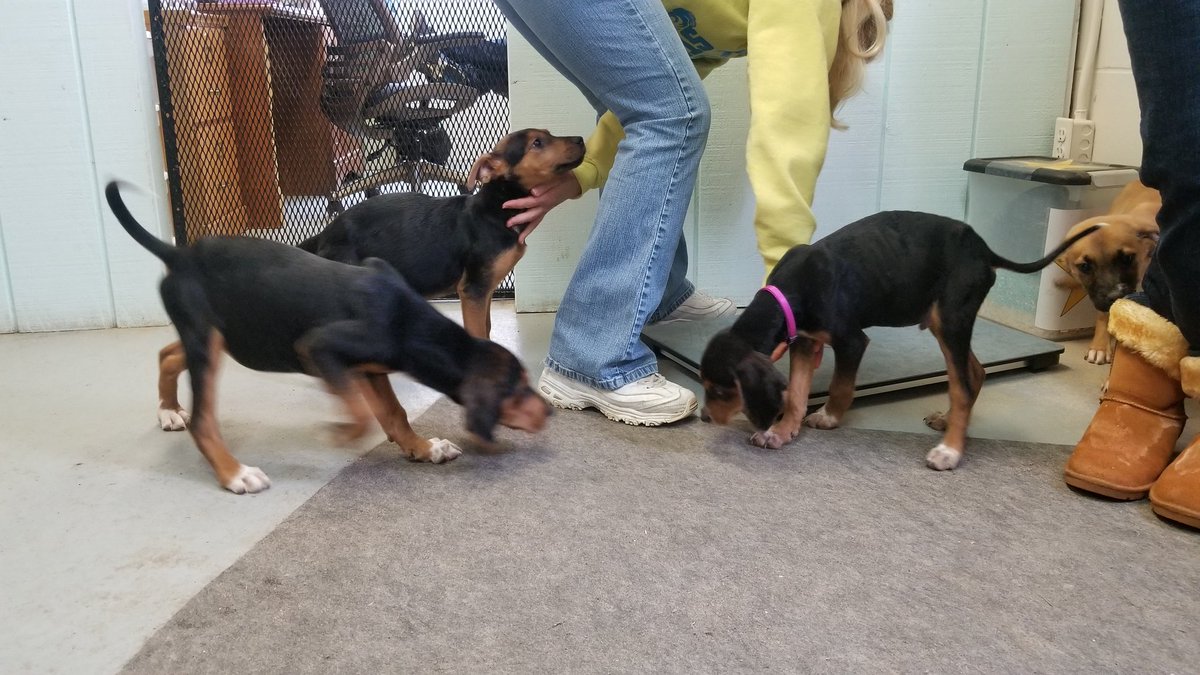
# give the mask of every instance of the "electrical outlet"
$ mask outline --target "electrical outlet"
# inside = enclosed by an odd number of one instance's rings
[[[1095,126],[1093,121],[1060,117],[1056,119],[1051,153],[1053,157],[1081,162],[1091,162],[1094,146]]]

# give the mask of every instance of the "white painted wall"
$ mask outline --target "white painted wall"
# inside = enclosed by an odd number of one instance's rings
[[[108,212],[102,196],[103,181],[115,176],[149,189],[144,195],[127,194],[129,206],[150,230],[168,237],[161,155],[155,112],[152,68],[143,26],[142,0],[6,0],[0,7],[0,43],[5,47],[5,66],[0,75],[0,332],[57,330],[162,324],[167,321],[156,292],[162,265],[132,242]]]
[[[1096,139],[1093,157],[1096,161],[1140,166],[1142,148],[1139,130],[1140,114],[1135,86],[1130,67],[1128,49],[1116,0],[1105,0],[1101,29],[1095,84],[1092,101],[1092,117],[1096,127]]]
[[[1054,118],[1061,114],[1070,76],[1076,0],[928,0],[898,3],[887,54],[870,67],[863,92],[844,106],[840,116],[851,126],[848,132],[834,132],[814,203],[819,237],[854,219],[882,209],[918,209],[962,218],[965,214],[966,176],[961,164],[970,157],[1048,153]],[[714,109],[714,123],[687,226],[692,279],[706,290],[746,302],[763,281],[752,230],[753,199],[745,173],[744,144],[748,120],[745,64],[737,60],[711,74],[706,83]],[[530,252],[516,271],[518,310],[549,311],[557,305],[591,223],[595,203],[587,198],[556,210],[531,239]],[[558,133],[578,133],[591,129],[591,112],[577,92],[537,56],[515,31],[510,31],[513,127],[544,126]]]
[[[6,0],[0,4],[0,42],[6,49],[6,67],[0,70],[0,332],[165,324],[156,289],[162,266],[128,239],[106,210],[100,189],[107,178],[118,177],[147,188],[146,194],[126,194],[132,210],[153,233],[170,237],[149,45],[143,29],[144,0]],[[1075,0],[926,0],[899,4],[888,53],[869,69],[864,91],[840,111],[851,130],[834,133],[815,203],[819,237],[854,219],[883,208],[915,208],[962,216],[966,184],[961,162],[973,156],[1048,152],[1052,119],[1061,110]],[[748,121],[745,62],[735,60],[707,80],[716,118],[687,227],[694,280],[704,288],[745,301],[762,280],[751,227],[753,202],[744,168],[744,140]],[[1136,102],[1115,0],[1106,0],[1093,114],[1097,124],[1096,160],[1137,164],[1140,160]],[[592,222],[595,194],[558,208],[533,238],[530,252],[517,270],[518,308],[526,312],[555,309]],[[511,35],[512,126],[547,126],[558,133],[588,135],[594,121],[588,105],[514,31]]]

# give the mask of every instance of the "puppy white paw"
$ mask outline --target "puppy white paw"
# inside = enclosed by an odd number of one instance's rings
[[[432,445],[429,451],[428,460],[433,463],[438,464],[454,460],[462,454],[462,450],[456,445],[449,440],[436,438],[430,438]]]
[[[791,438],[786,438],[772,430],[768,430],[755,432],[750,439],[751,444],[762,448],[777,449],[783,446]]]
[[[161,429],[165,431],[178,431],[185,430],[190,420],[190,413],[182,408],[175,409],[163,408],[158,409],[158,419]]]
[[[257,493],[270,487],[270,480],[266,474],[258,468],[244,465],[240,465],[239,470],[232,479],[225,484],[225,488],[237,494]]]
[[[951,470],[957,467],[962,457],[962,451],[948,446],[944,444],[939,444],[928,453],[926,458],[927,466],[932,469],[940,471]]]
[[[1111,362],[1112,356],[1107,350],[1097,349],[1089,349],[1084,359],[1089,363],[1099,365],[1103,365]]]
[[[837,428],[840,423],[840,419],[827,411],[827,406],[822,406],[819,410],[805,417],[804,424],[808,427],[827,430]]]

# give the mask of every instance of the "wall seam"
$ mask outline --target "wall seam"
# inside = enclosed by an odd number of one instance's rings
[[[104,226],[104,215],[98,190],[99,179],[91,120],[91,112],[89,107],[80,46],[77,15],[74,0],[68,0],[67,5],[71,38],[76,69],[76,76],[80,90],[81,110],[85,148],[93,179],[92,191],[104,273],[107,284],[109,306],[111,321],[110,327],[115,327],[118,323],[110,254]]]

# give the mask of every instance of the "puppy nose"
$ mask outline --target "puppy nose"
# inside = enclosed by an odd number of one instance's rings
[[[576,136],[571,138],[571,141],[575,144],[580,146],[584,145],[584,140],[581,136]]]
[[[701,420],[706,423],[711,422],[711,417],[706,407],[702,407],[700,413]]]

